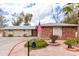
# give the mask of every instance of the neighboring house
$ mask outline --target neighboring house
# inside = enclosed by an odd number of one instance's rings
[[[19,37],[24,37],[33,36],[37,36],[37,33],[35,29],[35,26],[7,26],[9,27],[0,28],[0,36],[3,37],[1,36],[6,37],[10,36]],[[36,33],[35,34],[35,32],[36,32]]]
[[[76,24],[66,24],[60,23],[62,24],[58,23],[46,23],[48,24],[43,24],[41,25],[42,31],[40,37],[45,39],[49,39],[49,38],[51,34],[54,35],[58,35],[60,39],[66,39],[68,37],[76,37],[77,33],[77,29],[78,25]],[[38,33],[35,26],[10,26],[8,27],[0,28],[0,36],[4,36],[5,37],[10,35],[11,34],[16,37],[18,36],[20,37],[27,36],[31,36],[29,37],[33,36],[37,36],[35,37],[39,36],[37,35]]]

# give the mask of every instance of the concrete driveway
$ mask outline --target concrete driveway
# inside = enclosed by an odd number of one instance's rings
[[[31,38],[19,37],[0,37],[0,56],[7,56],[12,48],[14,46],[18,43],[24,41],[25,41],[32,38],[31,36]]]

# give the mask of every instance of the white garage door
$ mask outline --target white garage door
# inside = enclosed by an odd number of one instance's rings
[[[62,27],[53,27],[53,35],[58,35],[60,38],[62,35]]]

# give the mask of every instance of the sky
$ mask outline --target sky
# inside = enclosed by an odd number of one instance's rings
[[[26,14],[27,13],[32,13],[33,15],[32,19],[30,23],[32,25],[37,25],[39,22],[40,19],[41,24],[48,23],[55,23],[55,19],[53,17],[53,13],[54,15],[56,11],[55,10],[56,7],[59,6],[62,8],[62,6],[63,6],[68,3],[63,2],[65,3],[58,3],[60,4],[52,2],[52,0],[41,0],[43,1],[39,0],[1,0],[0,5],[0,15],[4,15],[6,18],[10,20],[9,23],[10,26],[11,24],[12,19],[15,19],[16,15],[20,14],[22,11]],[[60,18],[62,20],[63,20],[62,15],[63,17],[63,13]],[[53,12],[52,10],[53,8]]]

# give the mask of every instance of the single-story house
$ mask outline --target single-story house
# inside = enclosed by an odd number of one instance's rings
[[[35,34],[36,29],[35,31],[35,26],[10,26],[6,27],[0,28],[0,36],[3,37],[1,36],[6,37],[10,36],[17,37],[21,37],[28,36],[26,37],[31,36],[37,36],[37,34]],[[32,32],[33,32],[33,33],[32,34]],[[36,32],[36,33],[37,33],[38,32]]]
[[[77,29],[78,25],[76,24],[71,24],[57,23],[48,23],[46,24],[41,24],[42,32],[41,31],[40,37],[45,39],[49,39],[49,38],[51,34],[53,35],[57,35],[61,38],[59,39],[66,39],[68,37],[77,37]],[[36,27],[37,26],[10,26],[6,27],[0,28],[0,34],[1,38],[2,36],[6,37],[9,36],[13,36],[17,37],[18,35],[18,37],[29,36],[31,37],[32,36],[38,37],[38,33]]]
[[[47,39],[45,38],[49,38],[51,34],[53,35],[57,35],[61,38],[59,39],[67,39],[69,37],[73,37],[73,38],[77,37],[77,30],[78,24],[71,24],[57,23],[49,23],[47,24],[43,24],[42,27],[43,28],[42,31],[41,37]]]

